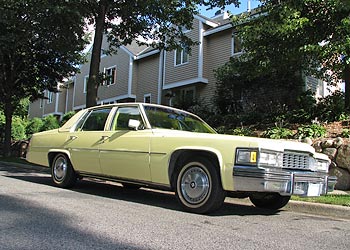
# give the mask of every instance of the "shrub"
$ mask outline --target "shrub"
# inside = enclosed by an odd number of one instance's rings
[[[298,130],[296,136],[298,139],[309,138],[317,138],[324,137],[326,134],[326,128],[321,125],[316,124],[312,124],[310,125],[304,125],[298,128]]]
[[[316,115],[319,119],[321,121],[330,121],[328,122],[338,121],[345,118],[346,114],[345,105],[345,97],[344,93],[340,91],[337,91],[333,93],[333,94],[323,98],[319,99],[319,103],[317,105],[316,110],[317,114]]]
[[[15,140],[22,140],[26,139],[25,126],[25,121],[21,119],[18,117],[14,117],[12,121],[11,134],[12,139]]]
[[[247,128],[242,127],[240,128],[236,128],[232,130],[231,129],[231,133],[232,135],[247,136],[253,136],[254,134],[252,130],[253,129]]]
[[[44,117],[43,120],[43,125],[40,129],[40,131],[44,131],[54,129],[59,128],[59,124],[57,118],[55,116],[51,115]]]
[[[26,133],[29,138],[32,134],[39,132],[43,126],[43,120],[39,118],[36,117],[30,120],[29,121],[26,127]]]
[[[345,138],[350,138],[350,130],[348,129],[343,129],[342,133],[341,134],[342,137]]]
[[[267,138],[276,139],[287,139],[292,138],[293,134],[292,130],[288,129],[289,128],[277,127],[273,127],[271,128],[270,128],[263,133],[263,137]]]

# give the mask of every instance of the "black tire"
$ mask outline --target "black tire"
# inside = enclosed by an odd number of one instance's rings
[[[178,200],[184,209],[184,210],[195,213],[204,214],[212,212],[220,208],[224,201],[226,193],[222,188],[220,176],[216,165],[209,160],[203,157],[195,157],[181,165],[177,170],[175,174],[175,192]]]
[[[51,173],[52,179],[55,185],[64,188],[69,188],[74,186],[77,180],[77,176],[68,158],[65,154],[60,153],[55,156],[52,162],[51,169]]]
[[[283,207],[289,202],[290,198],[290,196],[283,196],[277,193],[256,193],[258,194],[253,194],[249,197],[251,201],[256,207],[261,208],[268,209],[277,210]]]

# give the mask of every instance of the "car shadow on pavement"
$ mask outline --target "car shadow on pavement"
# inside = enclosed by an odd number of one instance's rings
[[[106,198],[120,200],[153,206],[178,211],[183,211],[176,198],[173,192],[155,190],[147,188],[133,189],[126,188],[119,184],[113,182],[87,178],[77,182],[73,188],[69,189],[62,189]],[[4,171],[3,176],[4,176],[42,185],[46,185],[54,188],[61,189],[53,185],[48,169],[41,170],[39,169],[0,166],[0,171]],[[278,215],[279,211],[276,211],[256,208],[248,204],[235,204],[234,202],[226,200],[220,209],[215,212],[208,215],[209,216],[220,216],[235,215],[239,216],[260,215],[267,216]]]

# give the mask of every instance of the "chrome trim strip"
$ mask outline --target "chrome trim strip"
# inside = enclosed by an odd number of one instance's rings
[[[159,183],[155,183],[150,181],[145,181],[132,179],[117,177],[106,175],[101,174],[97,174],[81,171],[77,171],[78,175],[85,177],[94,178],[103,180],[116,182],[120,183],[124,183],[137,184],[141,186],[148,187],[153,187],[158,189],[167,191],[171,191],[171,186],[166,184]]]

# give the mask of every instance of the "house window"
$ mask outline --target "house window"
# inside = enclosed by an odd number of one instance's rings
[[[144,97],[144,103],[151,103],[151,94],[145,94]]]
[[[53,102],[53,92],[48,91],[48,94],[47,99],[48,97],[47,103],[49,104]]]
[[[84,82],[83,93],[87,93],[87,86],[89,78],[89,77],[87,74],[84,78]]]
[[[188,63],[189,59],[189,51],[187,46],[184,46],[181,48],[176,49],[175,54],[175,66],[180,65]]]
[[[243,52],[242,45],[242,38],[238,35],[236,34],[238,33],[233,33],[232,38],[232,55],[235,56],[233,55],[238,55],[242,53]]]
[[[117,75],[116,66],[112,66],[114,67],[106,68],[105,69],[105,79],[103,84],[107,86],[111,85],[116,84],[116,77]]]
[[[181,90],[181,96],[183,101],[189,103],[193,102],[195,98],[195,88],[193,87],[189,88],[188,88]]]

